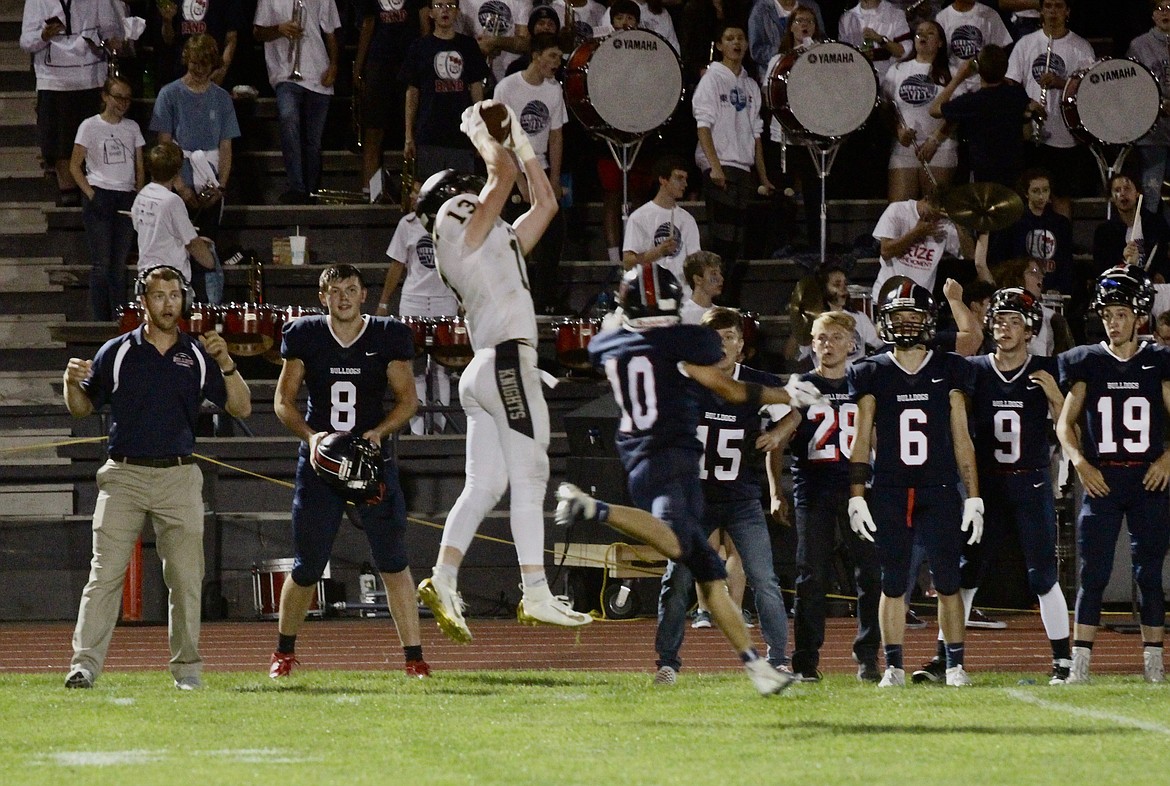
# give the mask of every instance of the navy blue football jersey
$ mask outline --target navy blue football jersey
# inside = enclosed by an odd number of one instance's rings
[[[700,475],[706,499],[716,502],[739,500],[758,500],[761,496],[763,454],[754,445],[761,431],[765,417],[760,415],[760,407],[743,404],[732,404],[700,385],[699,396],[700,421],[697,430],[697,436],[704,449],[704,456],[700,466]],[[741,365],[736,367],[734,377],[746,383],[756,383],[766,386],[782,386],[783,382],[774,375]]]
[[[1088,461],[1153,461],[1164,451],[1166,415],[1162,397],[1162,381],[1170,378],[1170,350],[1146,343],[1128,360],[1120,359],[1102,343],[1075,347],[1058,356],[1061,385],[1070,391],[1077,382],[1086,383],[1085,403],[1080,421],[1082,449]]]
[[[827,379],[813,372],[800,375],[801,380],[812,382],[824,395],[826,403],[813,405],[807,409],[790,442],[790,449],[793,459],[792,469],[794,497],[799,505],[818,488],[848,485],[848,466],[856,431],[857,406],[850,393],[847,378]]]
[[[882,353],[852,364],[847,371],[850,392],[859,403],[864,395],[873,395],[876,399],[873,477],[874,486],[917,487],[941,486],[957,483],[958,475],[950,424],[950,392],[957,390],[970,397],[974,386],[974,368],[957,354],[931,351],[916,373],[908,373],[896,363],[893,353]]]
[[[723,358],[721,339],[715,330],[701,326],[680,324],[638,332],[620,328],[603,332],[590,341],[588,349],[592,363],[605,372],[622,415],[617,432],[616,443],[625,466],[630,469],[655,449],[677,447],[701,451],[702,447],[696,437],[699,418],[698,391],[702,386],[681,373],[677,364],[684,362],[700,365],[714,365]]]
[[[387,317],[364,316],[365,328],[349,346],[342,346],[332,332],[327,315],[300,317],[284,325],[281,352],[283,358],[301,360],[305,366],[305,384],[309,393],[306,421],[315,431],[345,431],[362,433],[377,425],[385,415],[383,402],[388,385],[386,367],[392,360],[412,361],[415,356],[411,329],[398,321]]]
[[[1047,371],[1059,383],[1059,372],[1055,358],[1030,355],[1022,366],[1006,374],[1000,371],[990,354],[967,359],[975,370],[975,391],[969,406],[969,422],[979,468],[983,471],[991,469],[1041,469],[1050,466],[1050,450],[1049,403],[1042,387],[1029,377],[1037,371]]]

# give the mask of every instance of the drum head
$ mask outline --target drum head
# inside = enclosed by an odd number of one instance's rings
[[[829,138],[845,136],[857,130],[866,122],[876,103],[878,92],[876,72],[871,64],[856,48],[840,42],[826,41],[810,47],[796,58],[787,77],[787,94],[788,108],[800,127],[788,130]]]
[[[617,130],[634,134],[645,134],[655,130],[669,119],[679,104],[682,92],[682,78],[680,62],[671,45],[658,35],[644,30],[618,31],[601,42],[589,62],[586,80],[589,100],[602,120]]]
[[[1087,69],[1076,90],[1075,101],[1081,125],[1088,134],[1105,144],[1129,144],[1148,133],[1157,120],[1161,101],[1161,94],[1155,77],[1141,64],[1133,60],[1109,58],[1098,61]]]

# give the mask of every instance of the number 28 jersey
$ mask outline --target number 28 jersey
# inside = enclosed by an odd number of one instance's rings
[[[315,431],[346,431],[360,434],[377,425],[384,416],[383,402],[388,386],[386,367],[393,360],[413,361],[414,349],[412,331],[399,321],[386,317],[364,316],[365,326],[356,339],[347,346],[342,345],[333,333],[327,315],[302,317],[286,324],[283,331],[282,358],[301,360],[305,366],[305,384],[308,390],[306,421]]]
[[[1170,378],[1170,351],[1146,343],[1128,360],[1119,359],[1102,343],[1096,345],[1078,346],[1058,356],[1062,386],[1070,390],[1078,381],[1086,384],[1083,413],[1080,420],[1082,449],[1088,461],[1153,461],[1163,452],[1165,436],[1165,409],[1162,398],[1162,382]]]
[[[867,394],[875,397],[873,485],[878,486],[911,487],[929,487],[956,484],[958,479],[950,421],[950,393],[957,390],[970,397],[974,387],[974,368],[957,354],[930,351],[917,371],[911,374],[898,364],[892,351],[854,362],[847,371],[850,391],[857,403]]]
[[[810,371],[800,376],[800,380],[812,382],[824,395],[825,403],[815,404],[806,410],[790,442],[793,461],[792,471],[794,498],[799,506],[816,497],[817,489],[840,488],[848,485],[848,466],[856,433],[856,421],[857,407],[850,394],[847,379],[827,379]]]

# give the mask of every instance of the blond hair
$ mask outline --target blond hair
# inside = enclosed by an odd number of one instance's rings
[[[840,328],[852,336],[856,326],[856,321],[854,317],[843,311],[828,311],[820,314],[813,320],[810,332],[815,334],[818,330],[825,330],[834,327]]]

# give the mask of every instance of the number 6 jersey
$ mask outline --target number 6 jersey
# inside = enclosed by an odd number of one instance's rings
[[[850,366],[847,373],[851,393],[859,405],[864,396],[871,395],[875,397],[873,486],[924,487],[950,485],[959,482],[950,423],[950,393],[957,390],[970,397],[974,388],[974,369],[965,359],[953,353],[941,353],[931,350],[915,373],[908,372],[898,364],[893,353],[888,352],[858,361]]]

